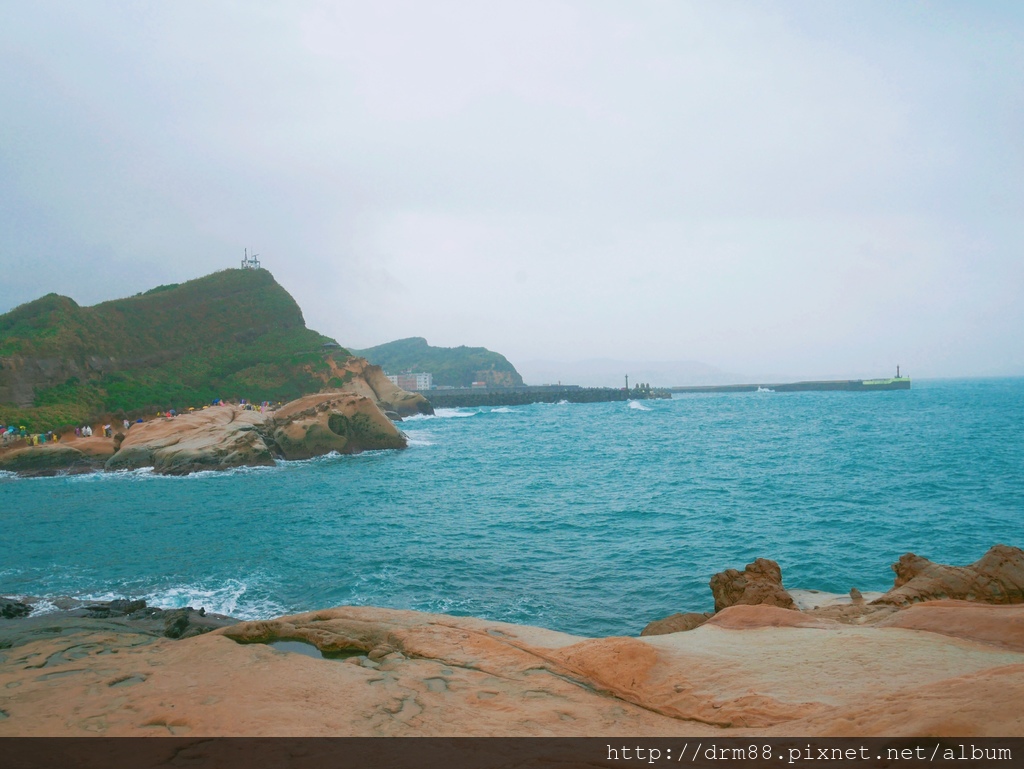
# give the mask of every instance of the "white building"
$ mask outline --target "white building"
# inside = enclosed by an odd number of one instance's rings
[[[402,389],[409,391],[422,391],[432,389],[432,374],[424,372],[418,373],[407,372],[400,374],[386,374],[387,378]]]

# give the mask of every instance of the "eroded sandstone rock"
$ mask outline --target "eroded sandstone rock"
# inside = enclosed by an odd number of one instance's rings
[[[152,466],[155,472],[163,474],[185,474],[202,470],[216,470],[242,466],[266,466],[274,464],[274,456],[261,434],[266,419],[259,412],[244,410],[236,406],[224,405],[183,414],[173,418],[161,418],[131,426],[118,451],[105,463],[106,470],[121,470]]]
[[[891,567],[896,575],[894,588],[872,602],[874,604],[905,606],[916,602],[947,599],[959,599],[994,604],[1024,603],[1024,552],[1019,548],[999,544],[992,547],[981,559],[967,566],[961,567],[938,564],[912,553],[905,554]]]
[[[271,423],[272,439],[277,449],[286,460],[306,459],[334,451],[345,455],[366,450],[405,448],[405,438],[370,398],[349,392],[329,392],[310,395],[289,403],[274,413]]]
[[[644,627],[640,634],[642,636],[658,635],[671,633],[688,631],[700,626],[714,615],[709,612],[701,613],[687,612],[674,614],[661,620],[655,620]]]
[[[714,597],[716,612],[733,605],[740,604],[753,605],[764,604],[790,609],[796,609],[794,601],[782,584],[781,570],[777,562],[763,558],[758,558],[753,562],[748,564],[742,572],[735,569],[728,569],[713,576],[710,581],[710,587]]]
[[[400,417],[410,416],[416,414],[433,414],[433,408],[428,399],[420,393],[409,392],[400,388],[388,379],[380,367],[372,364],[363,358],[352,357],[339,366],[333,359],[329,362],[333,367],[332,378],[340,379],[343,383],[337,390],[365,396],[375,402],[382,411],[395,413]]]
[[[36,446],[27,446],[0,453],[0,470],[17,473],[26,477],[55,475],[59,472],[89,472],[99,468],[102,464],[74,447],[61,443],[50,443]]]

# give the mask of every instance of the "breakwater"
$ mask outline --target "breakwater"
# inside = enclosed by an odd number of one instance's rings
[[[647,388],[633,388],[628,391],[624,388],[588,388],[575,385],[542,385],[538,386],[518,386],[502,388],[457,388],[432,390],[422,392],[435,408],[526,405],[534,403],[556,403],[564,401],[570,403],[588,403],[671,398],[671,394],[666,390],[654,390]]]
[[[911,386],[910,377],[899,377],[895,378],[870,380],[840,380],[808,381],[792,383],[764,383],[702,386],[684,386],[667,388],[671,393],[716,393],[765,391],[782,392],[811,391],[872,391],[909,390]]]

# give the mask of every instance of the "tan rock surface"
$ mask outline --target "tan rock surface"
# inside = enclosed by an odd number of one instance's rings
[[[703,624],[713,615],[709,613],[686,612],[674,614],[663,619],[650,622],[642,629],[640,636],[657,635],[691,630]]]
[[[61,438],[60,445],[69,446],[81,452],[84,456],[105,461],[115,453],[114,438],[107,438],[102,436],[78,437],[72,433]]]
[[[846,626],[817,620],[814,627],[776,626],[776,618],[793,613],[767,606],[736,606],[691,632],[638,638],[584,639],[552,631],[473,619],[362,607],[348,607],[237,625],[181,642],[107,631],[46,639],[0,651],[0,735],[379,735],[390,736],[491,735],[770,736],[777,735],[1023,735],[1024,653],[1005,646],[1024,616],[1024,607],[1008,607],[991,615],[985,643],[918,629]],[[971,606],[916,606],[914,623],[971,625]],[[358,654],[347,659],[321,659],[277,650],[261,642],[277,639],[302,640],[325,650]]]
[[[426,397],[419,393],[413,393],[400,388],[388,379],[380,367],[369,363],[365,358],[350,357],[341,367],[331,361],[334,366],[333,376],[346,380],[340,390],[361,395],[375,401],[382,410],[394,412],[403,417],[419,413],[432,414],[434,410]]]
[[[82,452],[71,446],[60,443],[49,443],[36,446],[27,446],[10,449],[0,454],[0,471],[14,472],[27,476],[52,475],[62,471],[74,470],[87,471],[94,468],[95,463]]]
[[[242,466],[274,465],[273,455],[260,433],[266,419],[257,411],[248,411],[232,405],[222,405],[187,413],[171,418],[160,418],[132,426],[125,436],[118,451],[105,463],[106,470],[121,470],[152,466],[155,472],[169,474],[183,474],[200,470],[211,470]]]
[[[996,604],[1024,602],[1024,552],[1020,548],[1003,545],[995,545],[975,563],[962,567],[934,563],[912,553],[904,554],[892,568],[896,575],[894,588],[871,603],[905,606],[915,602],[945,599],[959,599]]]
[[[932,601],[926,605],[916,604],[886,617],[878,623],[878,627],[892,627],[927,631],[988,644],[1024,653],[1024,613],[1018,607],[1002,605],[986,605],[963,601]]]
[[[781,569],[775,561],[758,557],[741,572],[735,569],[728,569],[711,577],[710,587],[714,597],[716,612],[733,605],[740,604],[754,605],[765,604],[791,609],[797,608],[794,602],[782,585]]]
[[[290,403],[273,413],[271,426],[274,444],[286,459],[306,459],[335,451],[344,455],[366,450],[405,448],[406,440],[391,421],[380,410],[373,399],[349,392],[328,392],[306,396]]]

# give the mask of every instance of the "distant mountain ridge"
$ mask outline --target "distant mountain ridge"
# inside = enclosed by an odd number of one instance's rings
[[[451,348],[430,346],[425,338],[414,337],[391,342],[362,350],[353,350],[354,354],[365,358],[372,363],[381,366],[389,375],[408,371],[432,373],[434,386],[469,387],[473,382],[482,381],[491,386],[511,386],[524,384],[522,377],[513,365],[502,355],[482,347],[470,347],[462,346]]]
[[[0,424],[19,423],[38,430],[79,423],[94,415],[185,408],[218,398],[287,401],[341,382],[330,382],[333,370],[329,357],[343,363],[351,354],[332,339],[307,328],[298,304],[267,270],[229,269],[183,283],[161,286],[136,296],[82,308],[70,298],[51,293],[0,316]]]

